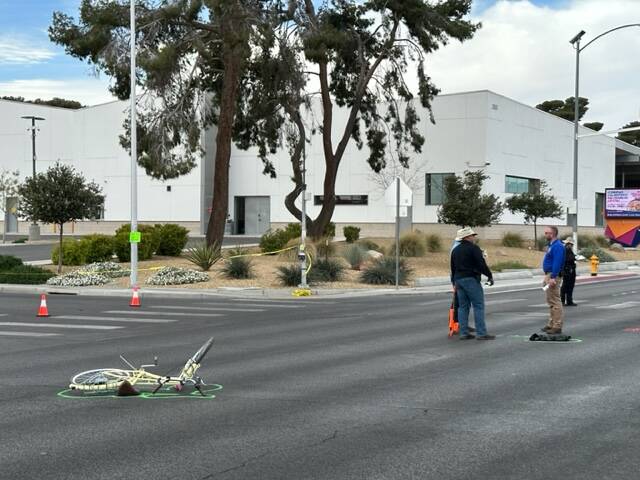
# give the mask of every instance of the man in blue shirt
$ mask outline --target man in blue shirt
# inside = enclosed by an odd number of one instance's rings
[[[549,244],[549,246],[543,260],[543,268],[545,275],[543,284],[543,288],[546,292],[546,300],[550,309],[550,315],[548,323],[542,330],[549,334],[557,334],[562,333],[563,317],[563,308],[561,300],[561,288],[562,278],[560,277],[563,267],[565,259],[565,248],[563,243],[558,238],[558,229],[554,226],[547,226],[544,231],[544,235]]]

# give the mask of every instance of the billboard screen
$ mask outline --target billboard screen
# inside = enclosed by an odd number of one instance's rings
[[[640,189],[607,189],[605,195],[605,216],[608,218],[640,218]]]

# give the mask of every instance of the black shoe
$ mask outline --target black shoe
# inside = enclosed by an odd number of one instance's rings
[[[474,335],[468,334],[466,335],[462,335],[460,336],[460,340],[470,340],[476,338]]]
[[[482,335],[477,337],[476,339],[479,340],[495,340],[495,335],[491,335],[487,334],[486,335]]]
[[[546,327],[541,328],[541,331],[546,333],[553,328],[549,326],[544,326]]]
[[[567,306],[572,306],[574,307],[579,305],[573,302],[571,302],[564,305]]]
[[[468,332],[470,333],[474,333],[476,332],[475,328],[469,326],[468,328]]]

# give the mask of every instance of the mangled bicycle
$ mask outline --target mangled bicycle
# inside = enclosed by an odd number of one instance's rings
[[[87,393],[95,393],[115,391],[119,396],[137,395],[136,386],[152,388],[152,394],[157,393],[162,387],[173,387],[178,393],[187,385],[193,386],[201,395],[205,396],[202,387],[206,385],[200,377],[196,375],[203,359],[212,346],[214,338],[212,337],[199,348],[186,362],[178,374],[174,376],[154,374],[146,369],[158,366],[158,360],[155,356],[153,364],[142,365],[136,369],[124,356],[120,355],[120,359],[131,369],[106,368],[96,369],[83,372],[72,377],[69,389]]]

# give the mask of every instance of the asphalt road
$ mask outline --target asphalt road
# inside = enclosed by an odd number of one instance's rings
[[[29,244],[10,244],[2,245],[0,242],[0,255],[10,255],[19,257],[24,261],[37,261],[50,260],[51,252],[53,246],[56,242],[52,239],[51,243]],[[259,243],[259,237],[239,236],[225,237],[223,241],[223,246],[227,246],[232,247],[238,245],[242,245]],[[203,241],[202,238],[194,238],[189,241],[188,246],[194,245]]]
[[[49,295],[50,319],[36,319],[37,296],[0,294],[0,432],[0,477],[8,479],[405,479],[629,479],[638,477],[640,441],[640,334],[624,329],[640,329],[640,282],[639,278],[577,286],[575,297],[581,306],[568,310],[564,330],[581,341],[565,343],[529,342],[526,338],[544,325],[546,309],[541,289],[487,294],[488,326],[499,338],[490,342],[448,340],[446,328],[447,294],[401,295],[346,299],[248,300],[221,298],[195,302],[144,298],[141,311],[130,310],[125,299]],[[215,398],[63,398],[57,395],[77,372],[99,367],[121,367],[119,353],[136,363],[148,363],[158,353],[161,370],[181,364],[209,335],[217,338],[200,371],[206,381],[224,385]]]

